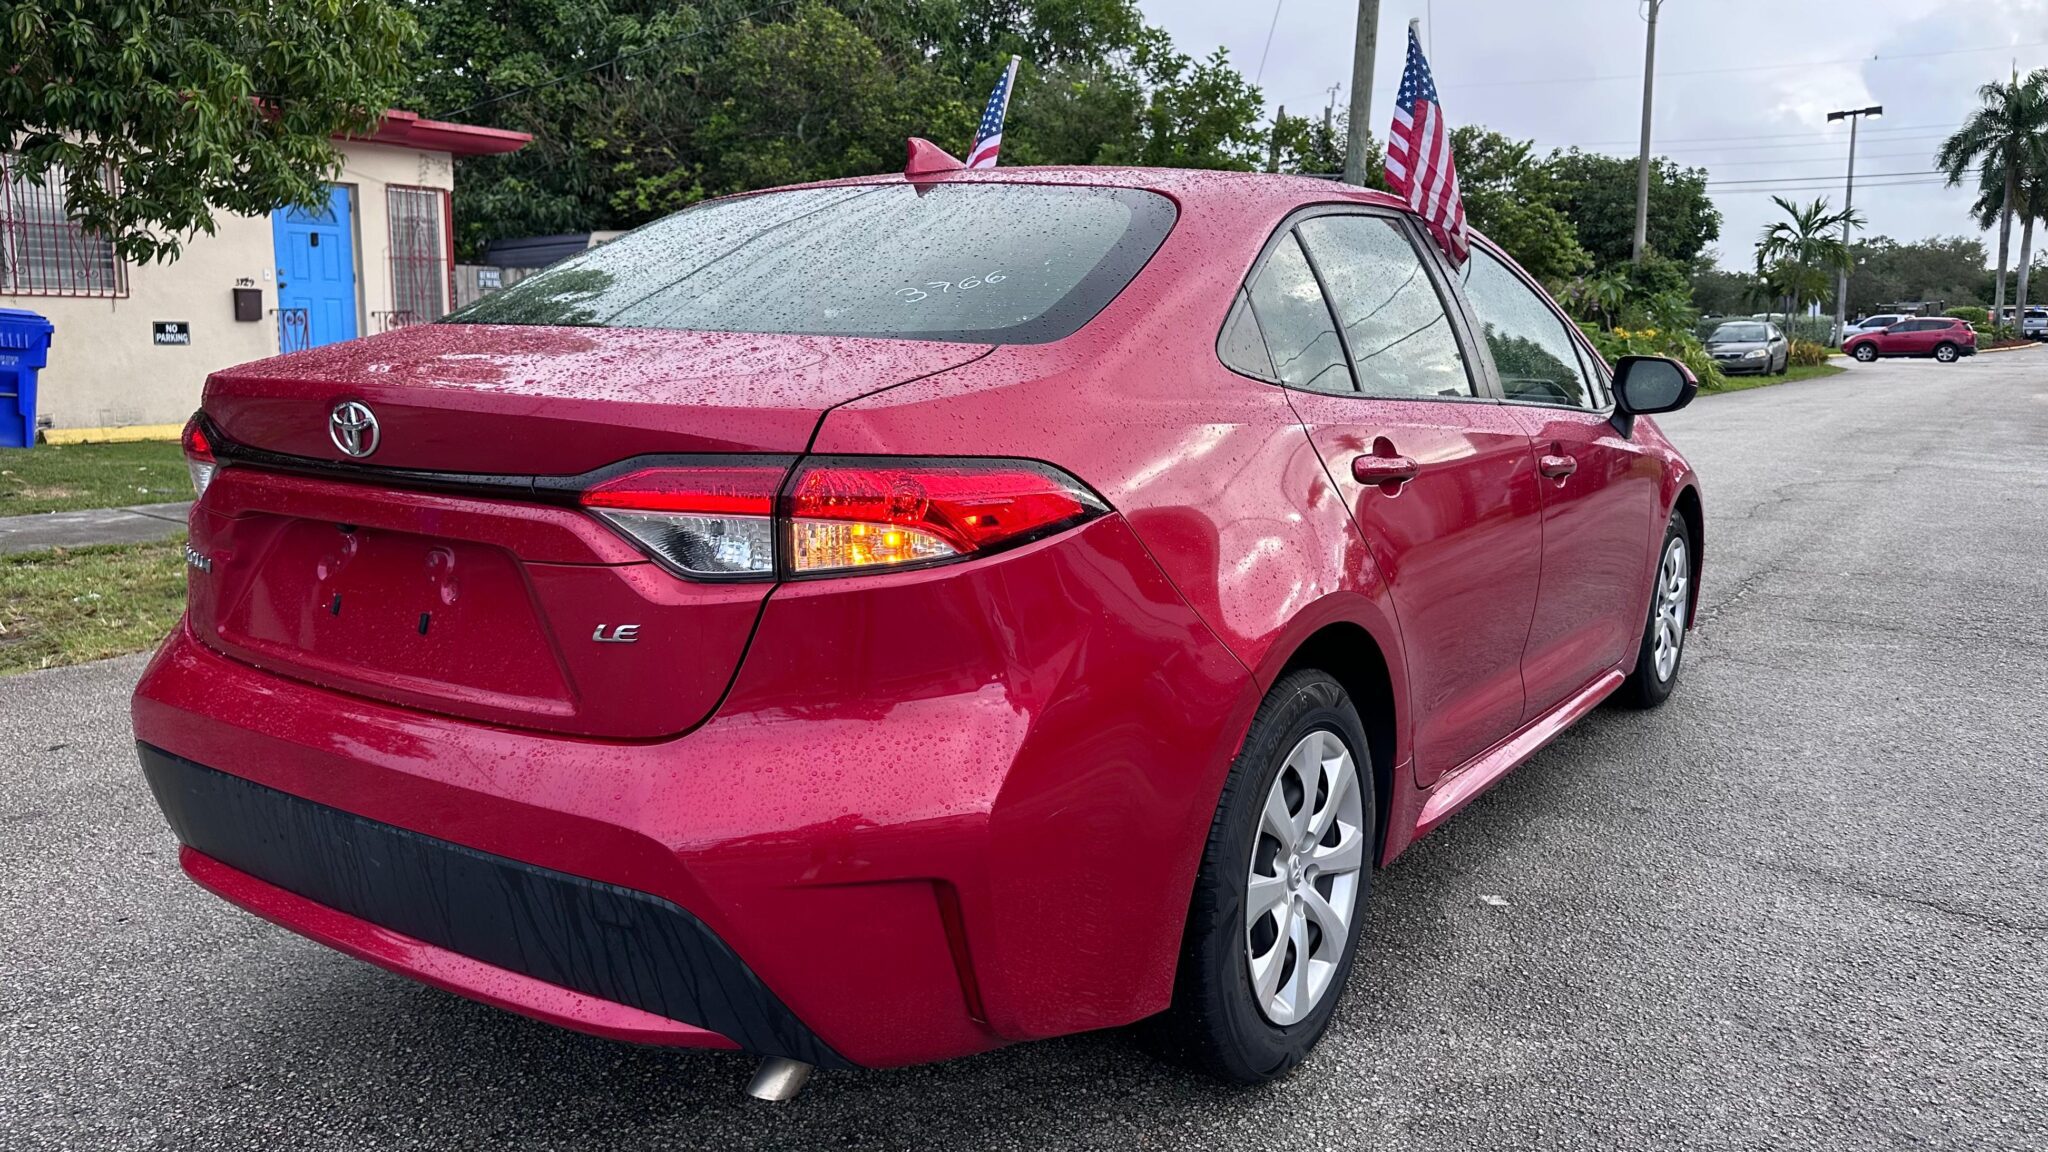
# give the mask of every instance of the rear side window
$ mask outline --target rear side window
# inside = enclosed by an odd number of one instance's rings
[[[1492,356],[1506,400],[1571,406],[1588,409],[1599,408],[1596,389],[1589,387],[1577,349],[1564,322],[1537,291],[1484,249],[1474,248],[1465,270],[1465,290]],[[1766,334],[1762,324],[1726,325],[1716,332],[1715,339],[1763,340]]]
[[[1275,245],[1250,285],[1250,311],[1255,318],[1270,357],[1270,371],[1252,373],[1290,385],[1316,391],[1350,393],[1355,390],[1343,347],[1317,280],[1294,237],[1290,234]],[[1232,364],[1247,371],[1245,364]]]
[[[799,189],[712,202],[665,218],[519,282],[448,317],[447,322],[579,326],[889,337],[971,342],[1040,343],[1062,339],[1081,328],[1131,281],[1163,241],[1177,216],[1170,199],[1134,189],[1011,184],[941,183],[922,187],[895,184]]]
[[[1297,231],[1326,283],[1356,369],[1360,393],[1389,398],[1469,397],[1475,393],[1444,305],[1413,244],[1395,221],[1379,216],[1332,215],[1304,220]]]

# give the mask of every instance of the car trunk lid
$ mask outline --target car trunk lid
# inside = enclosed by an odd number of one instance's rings
[[[204,412],[221,437],[223,463],[192,515],[190,623],[203,642],[256,666],[350,694],[482,721],[598,738],[649,739],[682,732],[710,714],[736,670],[770,584],[688,582],[657,566],[615,530],[532,479],[579,475],[638,455],[741,452],[794,462],[826,408],[869,392],[968,362],[985,346],[809,337],[437,325],[218,373],[208,384]],[[378,418],[378,444],[366,458],[351,461],[328,430],[333,406],[349,401],[365,405]]]

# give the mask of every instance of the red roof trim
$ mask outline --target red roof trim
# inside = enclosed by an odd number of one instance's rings
[[[336,137],[342,139],[449,153],[460,156],[472,156],[511,153],[531,142],[531,134],[516,131],[426,119],[412,112],[392,108],[387,111],[375,131],[367,135]]]

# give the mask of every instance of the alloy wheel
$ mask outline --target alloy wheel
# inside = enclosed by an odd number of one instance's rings
[[[1309,1015],[1329,991],[1349,940],[1366,856],[1366,827],[1355,759],[1343,741],[1331,730],[1319,729],[1304,736],[1289,753],[1264,802],[1247,881],[1245,950],[1254,997],[1264,1018],[1279,1027],[1294,1024]]]
[[[1935,350],[1935,358],[1939,361],[1945,363],[1952,363],[1958,358],[1956,350],[1952,346],[1943,345]]]
[[[1866,363],[1874,361],[1877,357],[1875,350],[1868,344],[1859,346],[1853,354],[1858,361]]]
[[[1658,682],[1669,681],[1676,672],[1684,637],[1690,577],[1686,541],[1675,535],[1667,544],[1659,572],[1653,621],[1652,658]]]

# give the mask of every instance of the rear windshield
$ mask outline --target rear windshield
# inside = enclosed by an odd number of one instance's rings
[[[1132,189],[1005,184],[943,183],[921,187],[899,184],[789,190],[713,202],[675,214],[552,267],[450,315],[446,322],[895,337],[967,342],[1036,343],[1061,339],[1079,329],[1129,283],[1162,242],[1177,214],[1170,199]]]

